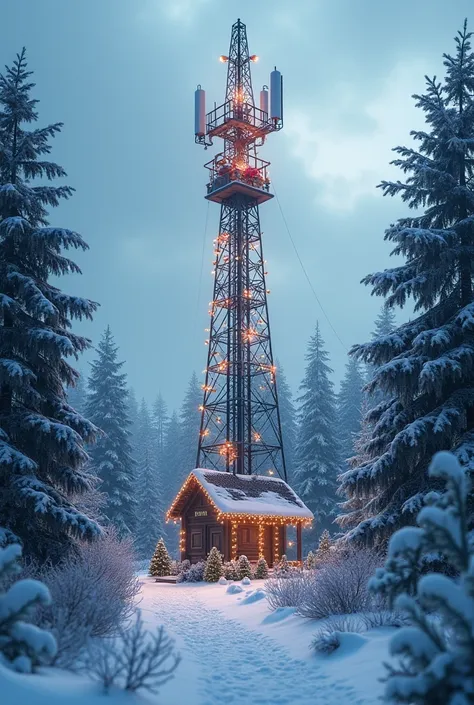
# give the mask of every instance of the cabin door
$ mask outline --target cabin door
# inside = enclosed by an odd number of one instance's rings
[[[214,547],[218,548],[219,553],[224,554],[224,535],[223,526],[220,524],[212,524],[207,526],[207,549],[206,553],[209,554],[210,550]]]

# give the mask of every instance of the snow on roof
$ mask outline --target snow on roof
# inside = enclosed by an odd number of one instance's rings
[[[281,479],[272,477],[253,475],[235,475],[231,473],[205,469],[194,469],[191,473],[208,493],[219,510],[226,514],[235,514],[242,513],[256,515],[291,517],[313,520],[313,514],[291,488]]]

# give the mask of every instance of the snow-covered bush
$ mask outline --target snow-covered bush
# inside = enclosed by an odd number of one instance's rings
[[[386,610],[382,610],[371,612],[367,612],[359,615],[367,630],[368,629],[387,627],[399,628],[408,624],[409,624],[409,619],[406,613],[399,610]]]
[[[223,570],[222,565],[222,557],[220,553],[216,547],[213,547],[210,552],[207,558],[206,565],[204,573],[204,580],[207,582],[217,582],[222,575]]]
[[[361,633],[361,623],[356,619],[349,617],[341,617],[335,620],[332,620],[317,630],[314,635],[312,643],[312,647],[315,652],[328,654],[334,652],[340,645],[340,633]]]
[[[177,575],[186,571],[190,569],[191,563],[188,559],[186,559],[182,561],[177,563]]]
[[[425,497],[426,506],[418,513],[418,527],[400,530],[390,540],[385,569],[378,571],[370,586],[374,592],[392,597],[396,608],[405,612],[411,620],[411,626],[404,627],[391,639],[391,655],[401,657],[398,666],[390,666],[386,689],[386,698],[393,702],[421,705],[466,705],[474,700],[474,533],[468,529],[468,499],[471,483],[454,455],[443,451],[435,455],[429,470],[431,479],[445,481],[445,493],[432,492]],[[409,575],[416,556],[422,557],[430,554],[441,556],[457,575],[455,578],[433,573],[419,577],[419,569],[414,565],[414,576]],[[400,591],[405,586],[410,588],[416,579],[415,596]]]
[[[171,571],[171,559],[163,539],[160,538],[156,546],[154,554],[150,563],[149,574],[154,577],[162,577],[170,575]]]
[[[114,685],[128,692],[135,692],[143,690],[156,694],[161,686],[172,678],[181,658],[174,650],[174,642],[166,633],[162,625],[153,633],[145,630],[139,609],[137,610],[135,621],[129,628],[122,627],[116,637],[98,640],[92,644],[85,664],[87,671],[103,685],[105,693]]]
[[[241,580],[246,577],[251,578],[252,576],[252,570],[251,565],[246,555],[241,555],[238,560],[238,564],[237,568],[238,572],[238,578]]]
[[[134,571],[134,559],[131,540],[119,541],[114,530],[110,529],[95,543],[82,545],[78,554],[53,567],[47,566],[36,570],[32,564],[27,567],[28,573],[41,579],[48,587],[52,597],[52,604],[39,610],[36,622],[38,626],[50,629],[56,638],[58,647],[55,664],[64,667],[74,667],[77,659],[91,638],[115,635],[122,622],[132,616],[134,599],[139,591],[139,583]]]
[[[239,580],[239,576],[237,562],[232,560],[223,564],[224,577],[228,580],[235,580],[235,581]]]
[[[170,571],[170,575],[173,576],[177,576],[179,572],[179,565],[178,561],[174,560],[171,561]]]
[[[269,573],[268,565],[264,557],[260,557],[256,565],[255,571],[254,575],[255,579],[265,579],[268,577]]]
[[[332,559],[316,571],[304,574],[300,601],[296,605],[298,613],[302,616],[315,619],[322,619],[332,615],[371,611],[377,610],[381,604],[380,599],[374,597],[368,590],[368,582],[374,571],[381,564],[381,559],[378,553],[365,549],[351,551],[339,559]]]
[[[296,573],[288,578],[272,577],[265,582],[265,590],[267,594],[267,598],[270,608],[274,610],[283,607],[296,607],[301,601],[303,592],[306,588],[307,577],[304,574]]]
[[[26,579],[13,582],[4,594],[0,592],[0,659],[12,666],[16,670],[23,672],[31,672],[39,665],[51,662],[56,653],[56,641],[51,633],[25,621],[25,619],[30,619],[35,609],[41,605],[45,606],[50,604],[51,597],[46,585],[36,580]],[[18,560],[21,555],[21,546],[14,544],[0,549],[0,577],[15,575],[20,571]]]
[[[204,581],[204,575],[206,567],[206,562],[202,561],[191,565],[188,569],[183,571],[178,574],[177,581],[178,583],[185,582],[200,582]]]
[[[314,553],[310,550],[305,560],[304,565],[305,569],[308,570],[313,570],[316,566],[316,558]]]

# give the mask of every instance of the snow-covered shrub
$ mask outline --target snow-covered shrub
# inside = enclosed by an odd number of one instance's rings
[[[241,584],[247,586],[251,584],[251,579],[247,576],[246,576],[242,579]]]
[[[334,652],[340,645],[340,634],[344,632],[360,633],[361,629],[361,625],[356,619],[348,617],[341,617],[336,620],[332,620],[320,628],[316,631],[312,643],[313,650],[319,653],[324,653],[328,654]]]
[[[191,565],[188,569],[183,571],[178,574],[177,581],[178,583],[185,582],[200,582],[204,581],[204,575],[206,567],[206,562],[202,561]]]
[[[56,641],[51,633],[25,621],[30,619],[35,609],[41,605],[45,606],[50,604],[51,597],[46,585],[36,580],[27,579],[14,582],[4,593],[0,592],[0,658],[16,670],[29,673],[42,664],[51,662],[56,653]],[[21,546],[14,544],[0,549],[0,576],[16,575],[20,571],[18,560],[21,555]]]
[[[179,572],[179,570],[178,565],[179,567],[178,561],[174,560],[171,561],[170,571],[170,575],[173,576],[177,576]]]
[[[223,564],[224,577],[228,580],[239,580],[239,576],[237,562],[232,560]]]
[[[252,570],[251,565],[246,555],[241,555],[238,560],[238,564],[237,568],[238,572],[238,578],[241,580],[246,577],[251,578],[252,576]]]
[[[191,563],[188,559],[186,559],[182,561],[177,563],[177,575],[186,571],[190,569]]]
[[[260,557],[256,565],[255,571],[254,575],[255,579],[264,579],[268,578],[269,572],[268,565],[264,557]]]
[[[219,584],[222,585],[227,585],[228,583],[227,579],[223,576],[221,576],[218,581]]]
[[[374,592],[392,597],[396,608],[406,613],[412,624],[399,630],[390,643],[392,656],[401,656],[399,666],[390,666],[386,689],[386,698],[393,702],[421,705],[466,705],[474,700],[474,534],[468,527],[468,499],[471,483],[453,454],[442,452],[435,455],[429,470],[431,479],[445,481],[445,493],[432,492],[424,498],[426,505],[419,513],[417,519],[418,527],[397,531],[390,540],[385,570],[378,571],[370,586]],[[419,569],[414,565],[414,579],[410,574],[410,566],[416,557],[430,555],[440,555],[458,576],[454,577],[432,573],[419,577]],[[415,596],[399,591],[406,585],[409,589],[416,578]]]
[[[162,625],[155,633],[145,630],[139,609],[137,610],[135,621],[131,626],[121,628],[116,638],[100,639],[92,644],[86,662],[86,670],[103,685],[105,693],[113,685],[117,686],[128,692],[135,692],[143,690],[156,694],[161,686],[172,678],[180,660],[180,656],[174,651],[174,642],[166,633]]]
[[[375,569],[380,565],[381,559],[378,553],[365,549],[351,551],[338,560],[332,559],[319,569],[304,574],[299,601],[296,605],[297,611],[301,616],[316,619],[322,619],[332,615],[371,611],[379,609],[380,600],[375,598],[368,590],[368,582]]]
[[[93,544],[85,544],[81,546],[78,554],[53,567],[47,566],[34,572],[33,566],[29,566],[29,573],[38,577],[48,586],[53,602],[39,611],[36,621],[38,626],[50,629],[56,638],[58,647],[55,664],[62,667],[72,668],[90,638],[107,636],[115,634],[122,623],[133,614],[135,598],[139,591],[139,581],[135,575],[132,544],[130,540],[118,541],[115,530],[111,529],[104,533],[103,537]]]
[[[272,577],[265,582],[265,588],[269,605],[272,610],[283,607],[295,607],[300,603],[307,580],[305,574],[296,573],[287,578]]]
[[[310,550],[305,560],[304,565],[305,569],[308,570],[313,570],[316,566],[316,558],[314,553]]]
[[[204,580],[207,582],[217,582],[222,575],[223,570],[222,565],[222,557],[220,553],[216,547],[212,547],[206,561],[206,565],[204,573]]]
[[[409,619],[406,613],[399,610],[381,610],[379,611],[369,612],[359,615],[367,629],[386,627],[390,627],[399,628],[408,624],[409,624]]]
[[[170,575],[171,571],[171,559],[163,539],[160,538],[156,546],[154,554],[150,563],[149,574],[153,577],[162,577]]]

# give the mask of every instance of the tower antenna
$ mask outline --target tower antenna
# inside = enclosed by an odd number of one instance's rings
[[[258,206],[272,198],[268,169],[269,163],[258,157],[257,148],[263,145],[267,135],[283,128],[282,75],[275,69],[270,76],[270,93],[265,85],[260,92],[259,108],[255,105],[251,75],[251,64],[259,58],[249,54],[246,27],[239,19],[232,27],[229,53],[220,57],[221,62],[228,64],[225,103],[205,114],[205,91],[199,85],[195,94],[195,142],[206,147],[212,146],[214,137],[223,139],[223,150],[204,166],[210,171],[206,198],[221,206],[219,231],[214,243],[214,290],[209,312],[211,319],[209,331],[207,363],[201,410],[201,422],[196,466],[227,471],[236,474],[278,474],[286,481],[286,470],[282,439],[275,367],[272,350],[267,300],[266,276]]]

